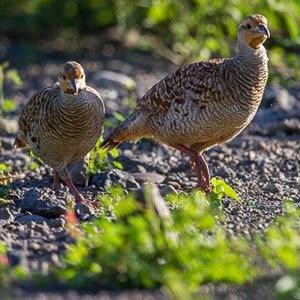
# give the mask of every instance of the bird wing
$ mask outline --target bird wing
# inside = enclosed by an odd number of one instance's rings
[[[19,130],[14,144],[18,147],[23,147],[28,145],[27,137],[32,128],[41,117],[43,111],[42,107],[47,105],[54,91],[59,88],[57,83],[56,85],[47,87],[40,90],[33,94],[26,105],[22,111],[20,115],[18,125],[19,123]]]
[[[183,66],[174,72],[168,75],[152,87],[138,102],[135,112],[142,112],[149,116],[157,114],[163,115],[167,113],[173,101],[179,104],[183,104],[187,101],[192,101],[204,107],[206,107],[212,99],[214,99],[213,95],[220,92],[218,88],[218,83],[223,80],[223,76],[220,66],[224,63],[225,59],[213,59],[205,62],[197,62]]]

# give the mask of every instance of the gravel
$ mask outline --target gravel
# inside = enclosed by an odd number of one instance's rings
[[[262,104],[254,120],[243,133],[228,144],[215,147],[204,153],[212,175],[221,177],[236,190],[242,202],[241,206],[227,198],[223,202],[223,208],[226,218],[225,226],[229,234],[249,237],[253,233],[263,233],[278,215],[283,214],[283,201],[288,198],[299,204],[300,174],[300,92],[295,91],[291,92],[278,86],[268,86]],[[59,265],[62,253],[73,240],[65,225],[66,203],[71,197],[67,189],[62,184],[59,193],[52,192],[52,170],[36,161],[38,168],[32,168],[33,159],[25,152],[13,150],[12,144],[16,128],[17,114],[27,101],[29,95],[38,88],[55,80],[58,69],[62,61],[50,61],[42,67],[38,64],[26,65],[19,69],[24,82],[23,87],[17,88],[8,84],[3,87],[7,97],[17,101],[18,111],[5,116],[8,121],[0,123],[0,164],[4,163],[10,167],[13,174],[23,174],[22,178],[14,180],[10,186],[0,186],[0,191],[3,190],[14,203],[9,206],[0,206],[0,239],[7,245],[9,261],[13,265],[20,264],[29,271],[40,271],[46,275],[52,265]],[[86,162],[82,161],[73,166],[72,172],[80,191],[88,200],[96,200],[113,185],[120,184],[128,191],[136,191],[139,195],[147,181],[157,184],[160,195],[164,197],[169,193],[191,192],[197,186],[197,180],[191,169],[189,160],[178,151],[152,142],[144,140],[135,145],[124,144],[120,146],[118,159],[123,165],[123,171],[115,169],[99,173],[90,178],[86,177]],[[145,54],[137,54],[134,58],[127,52],[122,52],[114,57],[105,57],[100,65],[101,56],[94,61],[81,61],[86,70],[88,83],[99,90],[106,104],[108,121],[116,123],[112,113],[116,111],[126,116],[135,104],[132,100],[141,95],[158,80],[176,67]],[[81,222],[86,222],[95,217],[95,210],[82,204],[75,204],[75,210]],[[28,295],[21,288],[19,292],[22,299],[39,299],[37,295]],[[62,299],[58,294],[52,298],[46,293],[45,299]],[[94,299],[110,299],[111,293]],[[159,292],[156,297],[164,299]],[[149,299],[156,294],[154,290]],[[108,133],[112,128],[106,128]]]

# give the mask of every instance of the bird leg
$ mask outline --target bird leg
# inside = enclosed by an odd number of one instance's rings
[[[72,179],[70,177],[64,180],[63,181],[69,189],[70,191],[73,195],[75,199],[75,202],[80,202],[84,203],[88,205],[91,205],[95,207],[99,206],[99,202],[94,201],[90,201],[84,198],[78,191],[73,183]]]
[[[54,171],[54,176],[53,185],[53,189],[56,193],[58,191],[59,187],[59,175],[57,171]]]
[[[208,167],[206,162],[203,156],[199,153],[181,144],[175,144],[171,146],[175,148],[190,157],[192,167],[195,173],[199,180],[199,185],[202,190],[207,193],[210,192],[210,175]]]

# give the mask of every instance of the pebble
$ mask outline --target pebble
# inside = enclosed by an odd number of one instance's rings
[[[130,77],[124,74],[115,72],[108,70],[102,70],[95,75],[93,79],[96,83],[97,84],[104,88],[115,89],[126,88],[124,89],[132,90],[136,88],[136,84],[134,80]]]
[[[72,179],[73,182],[75,186],[82,186],[86,187],[88,183],[89,176],[88,175],[88,165],[89,155],[86,155],[85,158],[69,166],[68,167],[68,171],[70,172]]]
[[[16,219],[16,221],[23,224],[32,223],[32,222],[37,223],[47,223],[48,219],[44,217],[39,215],[34,215],[35,214],[31,215],[25,215],[20,217]]]
[[[81,202],[75,204],[75,208],[74,209],[78,217],[83,221],[87,221],[91,219],[91,218],[95,216],[95,209],[91,206],[93,205],[88,205]]]
[[[214,174],[214,176],[218,176],[224,178],[235,177],[236,175],[236,173],[230,168],[226,166],[222,166],[218,168]]]
[[[65,219],[61,217],[53,219],[50,219],[49,224],[49,226],[54,227],[64,227],[66,222],[65,223]]]
[[[264,189],[264,191],[274,193],[279,192],[281,189],[280,185],[276,183],[271,183],[267,185]]]
[[[113,169],[108,171],[99,173],[93,176],[92,183],[96,185],[100,190],[103,190],[108,191],[110,187],[118,184],[122,185],[124,189],[134,190],[140,188],[139,184],[132,175],[126,172],[122,171],[118,169]]]
[[[24,194],[24,199],[20,202],[19,206],[26,211],[30,211],[35,214],[43,216],[49,218],[56,218],[61,215],[65,214],[66,210],[65,205],[65,200],[66,194],[60,194],[60,197],[56,196],[53,190],[46,188],[41,189],[37,188],[32,188]]]
[[[8,208],[0,208],[0,223],[4,221],[7,222],[12,222],[14,220],[14,216]]]
[[[164,197],[168,195],[169,194],[173,194],[178,195],[178,193],[176,189],[171,185],[167,185],[163,186],[160,190],[160,194]]]
[[[144,172],[146,173],[132,173],[132,175],[138,183],[149,182],[156,183],[160,183],[164,181],[166,177],[166,176],[161,175],[156,173],[148,173]]]

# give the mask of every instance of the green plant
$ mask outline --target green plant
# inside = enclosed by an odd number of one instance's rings
[[[6,248],[5,244],[1,241],[0,242],[0,285],[7,283],[7,274],[9,263],[8,258],[6,254]]]
[[[88,165],[88,172],[91,174],[95,174],[100,171],[104,171],[105,170],[110,169],[113,167],[121,169],[123,168],[122,164],[120,162],[113,160],[119,156],[119,153],[117,149],[112,149],[110,152],[105,149],[100,148],[100,145],[103,140],[103,139],[102,135],[99,140],[97,142],[94,148],[90,153]]]
[[[284,202],[286,214],[277,218],[275,223],[268,229],[263,237],[257,237],[256,241],[262,257],[265,258],[268,263],[272,268],[277,269],[277,272],[282,274],[282,275],[276,284],[275,289],[277,293],[278,299],[299,299],[300,287],[300,278],[299,274],[300,264],[300,208],[297,208],[292,201],[288,200]]]
[[[244,252],[249,252],[249,246],[244,239],[228,240],[224,229],[217,224],[208,201],[202,191],[196,191],[185,197],[177,196],[181,206],[170,214],[159,216],[153,206],[153,194],[149,185],[145,190],[145,206],[136,200],[134,194],[127,195],[119,189],[114,189],[104,203],[104,207],[108,204],[113,211],[115,221],[107,217],[103,209],[98,219],[82,226],[82,233],[74,245],[70,246],[64,258],[64,267],[56,271],[56,276],[62,281],[77,287],[88,287],[96,284],[108,287],[138,287],[149,288],[160,287],[174,297],[184,296],[188,300],[198,289],[200,284],[205,281],[215,282],[224,281],[232,282],[241,284],[254,276],[256,270],[250,265],[251,259],[249,255],[245,260]]]
[[[1,117],[3,112],[11,112],[15,110],[16,106],[14,102],[10,99],[8,99],[4,98],[3,84],[5,79],[12,81],[15,85],[19,86],[23,83],[22,82],[17,70],[16,69],[12,69],[5,71],[9,66],[9,63],[6,61],[0,65],[0,115]]]

